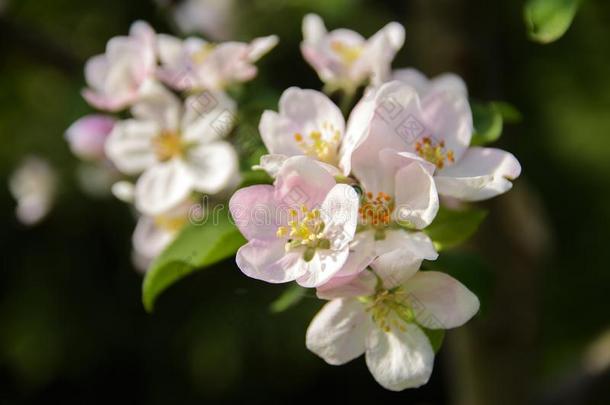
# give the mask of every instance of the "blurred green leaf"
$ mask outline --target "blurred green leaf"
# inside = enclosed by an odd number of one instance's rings
[[[524,17],[530,39],[537,42],[545,44],[552,42],[560,38],[569,28],[580,4],[580,0],[528,0],[524,7]]]
[[[253,185],[262,184],[272,184],[273,180],[265,171],[261,170],[253,170],[249,171],[241,172],[241,182],[238,188],[241,188]]]
[[[499,101],[494,101],[491,103],[501,115],[504,123],[512,124],[521,122],[523,118],[521,113],[516,107],[511,104],[507,102]]]
[[[433,329],[435,330],[425,328],[420,326],[420,327],[424,332],[428,338],[433,349],[436,354],[440,349],[444,340],[445,334],[445,330],[441,329]]]
[[[191,223],[184,228],[173,243],[154,261],[145,276],[142,289],[142,299],[144,306],[148,312],[152,312],[156,299],[163,291],[174,283],[197,270],[204,268],[231,256],[245,243],[245,239],[231,221],[227,207],[219,210],[213,210],[202,225]]]
[[[305,295],[307,289],[304,288],[295,283],[284,290],[280,296],[276,300],[271,303],[270,308],[271,313],[279,313],[284,311],[290,308],[300,302]]]
[[[476,231],[481,223],[487,215],[487,211],[482,209],[451,210],[441,207],[434,221],[431,225],[423,230],[432,240],[438,251],[443,250],[461,244],[471,237]]]
[[[494,103],[490,102],[485,104],[476,102],[472,102],[471,105],[473,117],[474,131],[471,141],[471,146],[484,145],[496,141],[501,135],[503,127],[503,117],[500,111]]]

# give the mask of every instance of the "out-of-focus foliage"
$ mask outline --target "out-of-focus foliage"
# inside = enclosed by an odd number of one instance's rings
[[[528,32],[529,37],[533,40],[542,43],[547,43],[552,42],[560,38],[569,28],[582,0],[528,0],[524,7],[524,17]]]

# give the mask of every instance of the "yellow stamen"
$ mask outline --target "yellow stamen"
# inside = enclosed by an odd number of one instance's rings
[[[348,45],[343,42],[339,41],[333,41],[331,44],[331,49],[339,56],[343,63],[347,65],[351,65],[360,58],[364,48],[360,45]]]
[[[175,131],[165,130],[152,139],[153,147],[156,156],[159,161],[166,161],[174,157],[181,156],[185,150],[185,146],[179,133]]]
[[[440,141],[437,145],[428,137],[424,137],[421,141],[416,142],[415,149],[419,156],[432,163],[439,169],[441,169],[445,166],[446,162],[453,163],[454,161],[454,154],[453,150],[448,150],[444,153],[445,145],[444,141]]]
[[[322,125],[322,131],[316,130],[311,130],[306,139],[301,133],[296,133],[293,135],[294,139],[304,153],[309,156],[324,162],[331,164],[337,164],[337,153],[340,141],[341,141],[341,132],[330,123],[325,121]]]

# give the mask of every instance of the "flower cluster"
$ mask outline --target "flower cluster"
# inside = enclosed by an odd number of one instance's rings
[[[84,68],[88,87],[81,94],[91,106],[106,113],[82,117],[67,130],[66,137],[74,154],[108,172],[112,183],[112,192],[119,198],[134,204],[140,218],[133,236],[135,262],[143,269],[169,244],[188,219],[189,211],[199,193],[214,195],[236,186],[239,180],[238,159],[234,148],[225,138],[233,128],[236,104],[226,93],[229,86],[252,79],[258,73],[254,63],[278,43],[275,36],[258,38],[249,43],[234,42],[212,43],[193,37],[184,40],[168,35],[156,33],[147,23],[139,21],[133,24],[128,35],[112,38],[107,44],[105,53],[91,58]]]
[[[425,385],[432,372],[434,351],[427,334],[432,330],[460,327],[478,312],[479,299],[457,280],[441,272],[420,270],[423,260],[434,260],[439,256],[430,238],[422,231],[434,221],[442,196],[469,202],[483,200],[508,191],[520,173],[520,165],[512,154],[498,149],[470,146],[474,127],[465,83],[456,75],[447,74],[430,80],[414,69],[390,70],[393,56],[403,43],[403,27],[393,22],[366,41],[356,32],[343,29],[327,32],[319,16],[308,15],[304,18],[302,53],[329,88],[352,94],[361,84],[370,83],[361,100],[354,106],[347,120],[329,96],[314,90],[288,88],[281,96],[278,111],[264,111],[258,128],[269,154],[262,157],[258,167],[275,179],[272,185],[255,185],[238,190],[230,200],[230,209],[238,228],[249,241],[237,251],[236,263],[245,275],[272,283],[294,282],[305,288],[315,288],[318,298],[329,300],[307,329],[306,347],[329,363],[337,366],[365,354],[367,366],[380,385],[393,391]]]

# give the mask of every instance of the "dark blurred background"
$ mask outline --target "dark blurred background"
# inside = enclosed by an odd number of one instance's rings
[[[3,185],[24,156],[34,154],[47,158],[60,174],[60,196],[48,218],[33,228],[24,227],[14,217],[15,203],[6,186],[0,187],[2,269],[0,273],[0,404],[57,403],[96,403],[193,404],[208,401],[222,402],[353,401],[399,401],[406,404],[610,404],[610,251],[607,247],[610,218],[610,2],[587,0],[566,35],[551,45],[538,45],[527,40],[520,1],[450,0],[385,1],[345,0],[236,0],[226,25],[234,38],[243,40],[274,33],[281,37],[280,45],[259,63],[260,75],[245,91],[269,86],[276,98],[290,84],[319,89],[321,83],[299,54],[302,15],[313,10],[323,16],[329,28],[348,27],[369,36],[392,19],[406,26],[406,41],[393,67],[415,66],[430,76],[451,70],[464,76],[473,99],[509,101],[522,112],[523,122],[506,127],[499,145],[517,155],[524,169],[512,192],[484,204],[492,213],[469,246],[443,254],[439,264],[481,295],[482,311],[467,326],[448,333],[430,383],[422,389],[391,393],[376,385],[361,358],[343,367],[328,366],[304,347],[305,328],[322,303],[310,297],[281,314],[270,314],[269,305],[285,288],[245,278],[230,260],[181,281],[161,297],[152,316],[145,313],[140,301],[141,275],[134,271],[130,259],[130,239],[135,220],[126,206],[110,197],[94,199],[81,191],[75,176],[77,165],[62,134],[74,120],[91,111],[78,93],[84,85],[82,67],[87,58],[102,51],[108,38],[126,33],[132,20],[146,19],[160,32],[174,32],[170,2],[161,5],[150,0],[0,0],[0,179]]]

